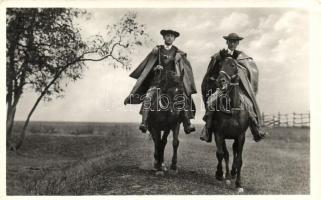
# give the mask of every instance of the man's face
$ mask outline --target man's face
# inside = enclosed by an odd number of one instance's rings
[[[174,43],[175,37],[173,34],[166,34],[165,36],[164,34],[164,38],[163,36],[166,45],[172,45],[173,41]]]
[[[239,41],[237,40],[227,40],[228,49],[231,49],[229,50],[234,51],[238,45],[239,43]]]

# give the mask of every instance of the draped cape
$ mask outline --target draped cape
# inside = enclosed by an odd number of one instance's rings
[[[153,74],[153,69],[158,63],[158,54],[155,54],[152,50],[147,56],[139,65],[129,76],[137,80],[134,86],[129,95],[131,104],[138,104],[143,101],[143,97],[146,93],[149,87],[148,82],[149,84],[148,78],[151,72]],[[195,84],[194,79],[192,68],[190,63],[187,58],[185,53],[177,48],[178,47],[172,46],[177,49],[176,53],[181,55],[179,60],[175,60],[178,69],[182,72],[184,69],[184,75],[183,80],[185,92],[188,97],[197,92]]]

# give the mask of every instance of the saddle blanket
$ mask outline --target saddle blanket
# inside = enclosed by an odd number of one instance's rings
[[[242,90],[241,89],[239,94],[240,96],[241,104],[239,108],[232,108],[231,104],[231,98],[227,95],[223,93],[220,89],[217,89],[213,94],[208,97],[207,102],[207,109],[210,111],[220,111],[231,114],[233,109],[236,109],[245,110],[249,112],[250,116],[255,118],[256,116],[255,112],[254,111],[253,104],[249,97],[246,96]]]

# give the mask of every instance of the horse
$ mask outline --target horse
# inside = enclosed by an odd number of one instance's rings
[[[156,78],[158,79],[157,90],[157,97],[155,101],[153,101],[149,115],[147,120],[148,122],[148,129],[150,133],[154,143],[154,168],[156,171],[156,175],[164,175],[164,171],[168,170],[164,164],[164,153],[165,147],[167,143],[167,138],[171,130],[173,134],[173,139],[172,143],[173,149],[172,161],[170,167],[170,172],[176,175],[177,171],[177,152],[179,144],[179,140],[178,135],[179,135],[180,125],[183,120],[183,111],[185,105],[181,104],[184,97],[183,94],[184,89],[183,86],[183,77],[184,73],[183,71],[179,77],[176,73],[165,69],[160,69],[162,70],[157,70]]]
[[[237,61],[230,57],[226,57],[219,63],[220,69],[217,81],[221,94],[217,99],[216,105],[220,106],[214,111],[212,121],[212,126],[210,130],[210,134],[214,133],[215,143],[217,148],[216,155],[218,161],[217,168],[215,175],[215,178],[219,180],[223,180],[223,176],[222,161],[225,160],[225,179],[227,184],[231,183],[231,179],[236,177],[235,185],[239,193],[243,191],[241,179],[242,157],[243,148],[245,141],[245,134],[250,124],[250,114],[245,104],[251,105],[251,101],[244,93],[239,84],[240,80],[238,75],[239,71],[239,67]],[[229,154],[225,140],[230,139],[234,140],[233,147],[233,159],[231,172],[229,168]]]

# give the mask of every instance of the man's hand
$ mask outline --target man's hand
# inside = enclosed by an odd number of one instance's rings
[[[125,98],[127,99],[124,100],[124,105],[128,105],[126,104],[130,103],[130,97],[129,96]]]
[[[163,66],[159,65],[157,65],[154,69],[154,71],[158,70],[162,70],[163,68]]]
[[[156,55],[157,53],[158,55],[159,47],[157,45],[154,49],[153,47],[152,53]]]

